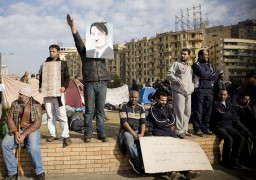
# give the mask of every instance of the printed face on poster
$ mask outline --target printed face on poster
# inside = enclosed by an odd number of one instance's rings
[[[86,56],[90,58],[97,58],[114,59],[113,44],[113,25],[109,23],[101,22],[90,22],[86,23]]]

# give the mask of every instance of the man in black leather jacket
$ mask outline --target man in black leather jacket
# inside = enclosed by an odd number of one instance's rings
[[[85,118],[84,141],[88,143],[91,141],[92,133],[92,121],[95,110],[96,112],[96,127],[97,131],[98,139],[102,140],[102,142],[107,142],[107,137],[105,132],[104,121],[104,117],[105,115],[104,110],[104,106],[106,98],[107,88],[107,83],[111,78],[107,71],[105,64],[105,59],[99,58],[86,58],[86,48],[75,26],[73,19],[72,19],[68,13],[67,18],[67,22],[71,29],[74,39],[77,50],[81,58],[82,64],[83,82],[84,86],[85,108]]]

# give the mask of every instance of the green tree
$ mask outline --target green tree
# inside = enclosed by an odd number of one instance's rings
[[[114,74],[111,74],[111,81],[108,82],[107,87],[110,88],[116,88],[122,86],[122,84],[121,80],[118,75]]]

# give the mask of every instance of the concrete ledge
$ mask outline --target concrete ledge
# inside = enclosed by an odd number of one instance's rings
[[[46,142],[44,138],[41,141],[41,147],[43,163],[43,167],[46,174],[56,175],[65,174],[69,174],[74,173],[77,175],[81,175],[91,173],[113,174],[120,173],[124,173],[131,170],[131,168],[128,162],[129,154],[127,154],[125,158],[120,151],[116,142],[115,138],[110,138],[109,142],[103,143],[100,140],[94,139],[89,143],[84,143],[82,139],[78,138],[72,138],[72,145],[64,148],[61,140],[57,140],[50,143]],[[209,160],[213,164],[219,162],[220,156],[220,149],[222,149],[223,143],[218,137],[214,136],[209,136],[199,137],[194,136],[185,139],[190,140],[199,143],[202,148],[206,154]],[[34,169],[30,158],[25,147],[21,151],[21,158],[22,174],[30,175],[34,175]],[[1,151],[0,154],[1,155],[0,162],[0,171],[3,177],[7,172],[3,160]]]

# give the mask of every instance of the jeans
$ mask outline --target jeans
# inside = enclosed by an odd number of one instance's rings
[[[99,138],[105,135],[104,118],[105,117],[104,108],[106,98],[107,90],[107,82],[105,81],[98,81],[100,82],[96,82],[84,83],[84,87],[85,107],[85,115],[84,113],[85,124],[84,135],[87,136],[92,136],[92,122],[94,114],[95,111],[96,113],[96,126],[97,134]]]
[[[58,97],[46,97],[44,98],[45,108],[47,113],[48,121],[48,128],[49,132],[52,137],[57,137],[56,124],[55,124],[57,119],[58,120],[60,121],[61,133],[61,137],[65,138],[69,137],[69,132],[68,121],[66,113],[64,95],[64,93],[61,94],[61,99],[63,106],[59,107]]]
[[[234,128],[216,128],[214,131],[215,134],[220,137],[224,139],[224,142],[222,154],[222,162],[224,163],[228,163],[232,161],[233,160],[237,160],[239,157],[241,153],[245,140],[243,136]]]
[[[43,173],[42,160],[40,142],[40,130],[38,129],[30,134],[25,138],[26,142],[27,151],[31,157],[35,170],[36,175]],[[2,145],[1,143],[3,157],[6,167],[8,171],[8,177],[17,173],[17,162],[15,156],[13,152],[13,149],[17,147],[17,145],[15,141],[14,135],[9,135],[11,134],[7,133],[2,141]]]
[[[133,136],[133,135],[126,131],[122,134],[124,135],[124,139],[126,146],[129,151],[132,158],[136,164],[137,165],[141,167],[142,168],[144,168],[142,160],[142,157],[139,145],[139,142],[136,142]],[[134,131],[137,133],[138,135],[138,131]]]

